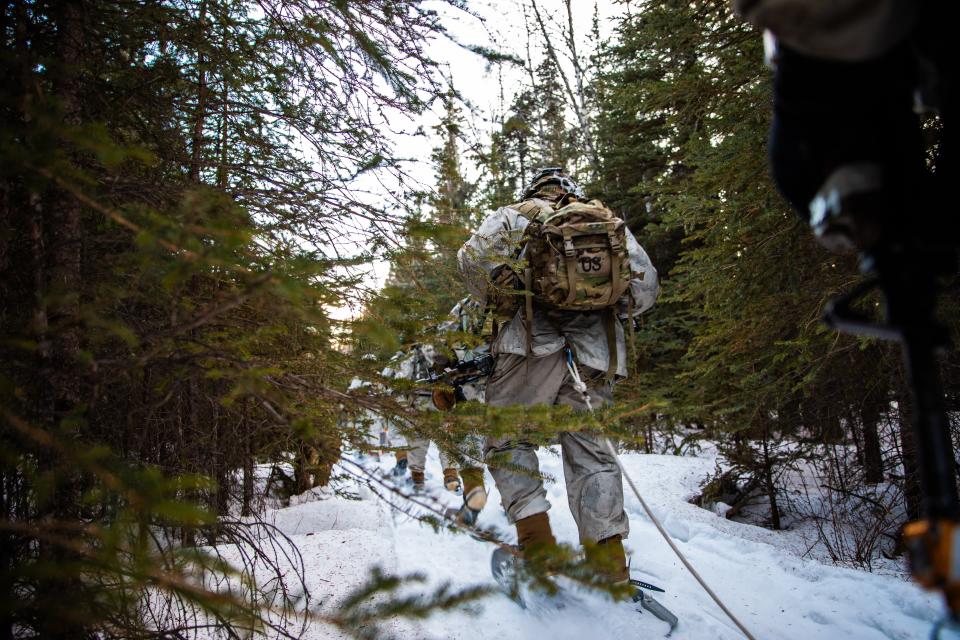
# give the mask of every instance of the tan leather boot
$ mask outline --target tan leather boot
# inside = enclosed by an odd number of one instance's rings
[[[461,524],[472,527],[476,525],[480,512],[486,504],[487,496],[483,481],[483,468],[466,468],[461,471],[463,483],[463,504],[456,513],[455,519]]]
[[[553,546],[557,544],[550,525],[549,518],[545,511],[516,521],[516,525],[519,545],[525,554]]]
[[[425,481],[425,472],[422,470],[417,470],[411,469],[411,476],[415,489],[423,488]]]
[[[585,550],[587,559],[595,566],[597,571],[603,574],[610,584],[622,583],[629,580],[629,573],[621,534],[616,534],[591,545],[586,545]]]
[[[444,486],[448,491],[455,493],[459,493],[462,487],[461,481],[457,469],[453,468],[447,468],[443,470]]]
[[[485,506],[487,495],[484,485],[484,473],[482,468],[466,468],[461,471],[461,477],[463,481],[463,494],[465,498],[465,502],[470,509],[479,512]]]

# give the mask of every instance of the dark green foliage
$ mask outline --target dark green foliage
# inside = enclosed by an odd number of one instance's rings
[[[204,626],[288,634],[303,567],[278,568],[277,583],[261,589],[246,563],[236,567],[198,552],[196,545],[248,545],[253,556],[271,562],[256,540],[279,536],[248,518],[258,509],[254,486],[255,465],[297,457],[297,491],[328,475],[343,440],[361,437],[342,417],[361,410],[341,393],[355,371],[325,310],[349,300],[358,283],[350,268],[367,257],[352,249],[393,215],[358,196],[357,175],[392,169],[391,150],[381,129],[383,109],[416,113],[432,96],[431,64],[421,47],[427,34],[437,31],[436,15],[413,2],[320,3],[201,0],[195,3],[11,2],[0,3],[0,156],[0,466],[0,635],[143,636],[163,628],[187,635]]]
[[[585,63],[573,33],[553,41],[545,61],[526,61],[528,80],[505,95],[488,142],[470,146],[455,92],[438,90],[425,48],[429,35],[442,32],[437,15],[414,0],[351,2],[208,0],[192,2],[0,2],[0,545],[0,635],[115,637],[150,636],[157,626],[186,635],[205,627],[295,635],[293,611],[307,600],[296,552],[284,580],[259,584],[249,565],[231,566],[224,550],[237,543],[270,560],[256,540],[281,536],[256,520],[255,466],[294,459],[289,492],[327,482],[343,442],[360,445],[375,414],[479,463],[481,451],[461,448],[467,435],[507,435],[546,445],[561,431],[592,427],[635,447],[677,452],[691,446],[690,439],[654,446],[655,432],[695,423],[720,442],[733,475],[767,495],[773,527],[779,527],[778,478],[799,459],[852,445],[868,485],[912,472],[907,436],[883,450],[878,427],[906,397],[895,352],[886,346],[836,336],[817,322],[824,300],[858,281],[852,260],[824,254],[777,195],[766,172],[765,143],[769,119],[769,73],[762,67],[759,35],[733,18],[724,0],[634,2],[611,40]],[[492,408],[465,402],[449,413],[416,411],[407,400],[416,383],[377,380],[384,358],[413,343],[475,344],[486,337],[457,333],[437,337],[435,327],[463,295],[455,252],[487,210],[512,203],[537,165],[565,165],[590,180],[590,192],[627,219],[661,273],[664,294],[638,326],[633,376],[618,387],[619,404],[591,417],[549,407]],[[387,136],[390,114],[414,114],[436,99],[445,107],[433,156],[435,188],[377,205],[365,193],[370,178],[387,174],[404,183]],[[379,574],[330,623],[374,636],[377,619],[463,605],[483,589],[407,597],[403,580]],[[384,254],[391,263],[390,281],[375,297],[363,297],[356,267]],[[365,316],[353,325],[332,320],[330,309],[363,302]],[[956,409],[958,368],[952,355],[944,367],[948,399]],[[467,47],[493,65],[521,62],[489,48]],[[552,565],[581,578],[586,575],[564,549]],[[532,5],[531,29],[546,36],[551,18]],[[942,313],[956,333],[956,297],[949,297]],[[344,393],[353,377],[384,384]],[[562,77],[556,60],[574,60],[574,73]],[[916,511],[915,492],[906,485],[908,511]],[[464,168],[464,149],[478,172]]]
[[[480,45],[464,45],[467,50],[482,57],[492,64],[510,63],[511,65],[524,66],[524,61],[512,54],[496,50]]]

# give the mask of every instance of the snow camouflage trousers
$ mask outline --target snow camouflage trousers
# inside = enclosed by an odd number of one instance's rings
[[[408,463],[411,470],[424,472],[429,446],[431,441],[428,439],[416,439],[408,438],[407,445],[409,447],[408,454]],[[453,468],[459,470],[459,464],[442,448],[438,446],[440,462],[443,469]]]
[[[560,435],[564,473],[569,505],[578,527],[581,542],[595,542],[617,534],[626,539],[629,532],[628,518],[624,510],[622,476],[616,462],[601,444],[601,440],[586,432],[567,432]],[[546,356],[531,358],[527,367],[525,357],[513,354],[500,354],[486,389],[486,401],[490,406],[531,405],[565,405],[579,411],[587,410],[582,398],[574,388],[561,351]],[[535,445],[506,437],[485,439],[485,454],[501,497],[501,503],[512,525],[518,520],[547,511],[550,507],[539,471]],[[612,401],[613,386],[601,372],[581,365],[581,375],[587,382],[592,405],[598,407]]]

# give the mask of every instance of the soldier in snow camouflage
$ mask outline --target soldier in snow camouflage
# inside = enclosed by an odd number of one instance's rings
[[[593,408],[612,401],[614,380],[627,376],[625,333],[617,318],[642,313],[653,305],[659,290],[656,269],[624,223],[596,200],[585,200],[578,186],[560,169],[547,169],[536,176],[524,194],[523,201],[492,212],[459,252],[460,269],[474,298],[486,301],[506,321],[491,347],[498,360],[486,387],[486,401],[490,406],[527,405],[567,405],[580,412],[588,408],[577,388],[564,360],[567,348],[574,353]],[[577,523],[581,542],[596,550],[602,546],[617,568],[609,577],[615,583],[628,578],[622,541],[630,531],[623,505],[622,477],[615,461],[601,445],[601,439],[584,432],[566,432],[560,436],[569,505]],[[556,544],[546,512],[550,507],[539,473],[535,446],[519,437],[486,438],[485,453],[502,500],[509,521],[516,526],[523,555]]]

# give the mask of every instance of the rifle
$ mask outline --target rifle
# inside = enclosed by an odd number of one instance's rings
[[[492,373],[495,362],[494,355],[487,353],[474,354],[468,359],[459,360],[451,366],[445,367],[438,372],[431,371],[428,377],[416,380],[417,383],[433,384],[442,382],[450,385],[457,391],[465,385],[488,376]]]
[[[431,371],[428,377],[416,380],[415,382],[428,384],[445,383],[454,389],[452,393],[441,388],[434,388],[429,394],[435,407],[442,411],[449,411],[459,402],[464,402],[468,400],[463,390],[463,386],[489,376],[493,370],[495,362],[494,355],[487,353],[471,354],[469,358],[459,360],[452,366],[444,367],[438,373]]]

